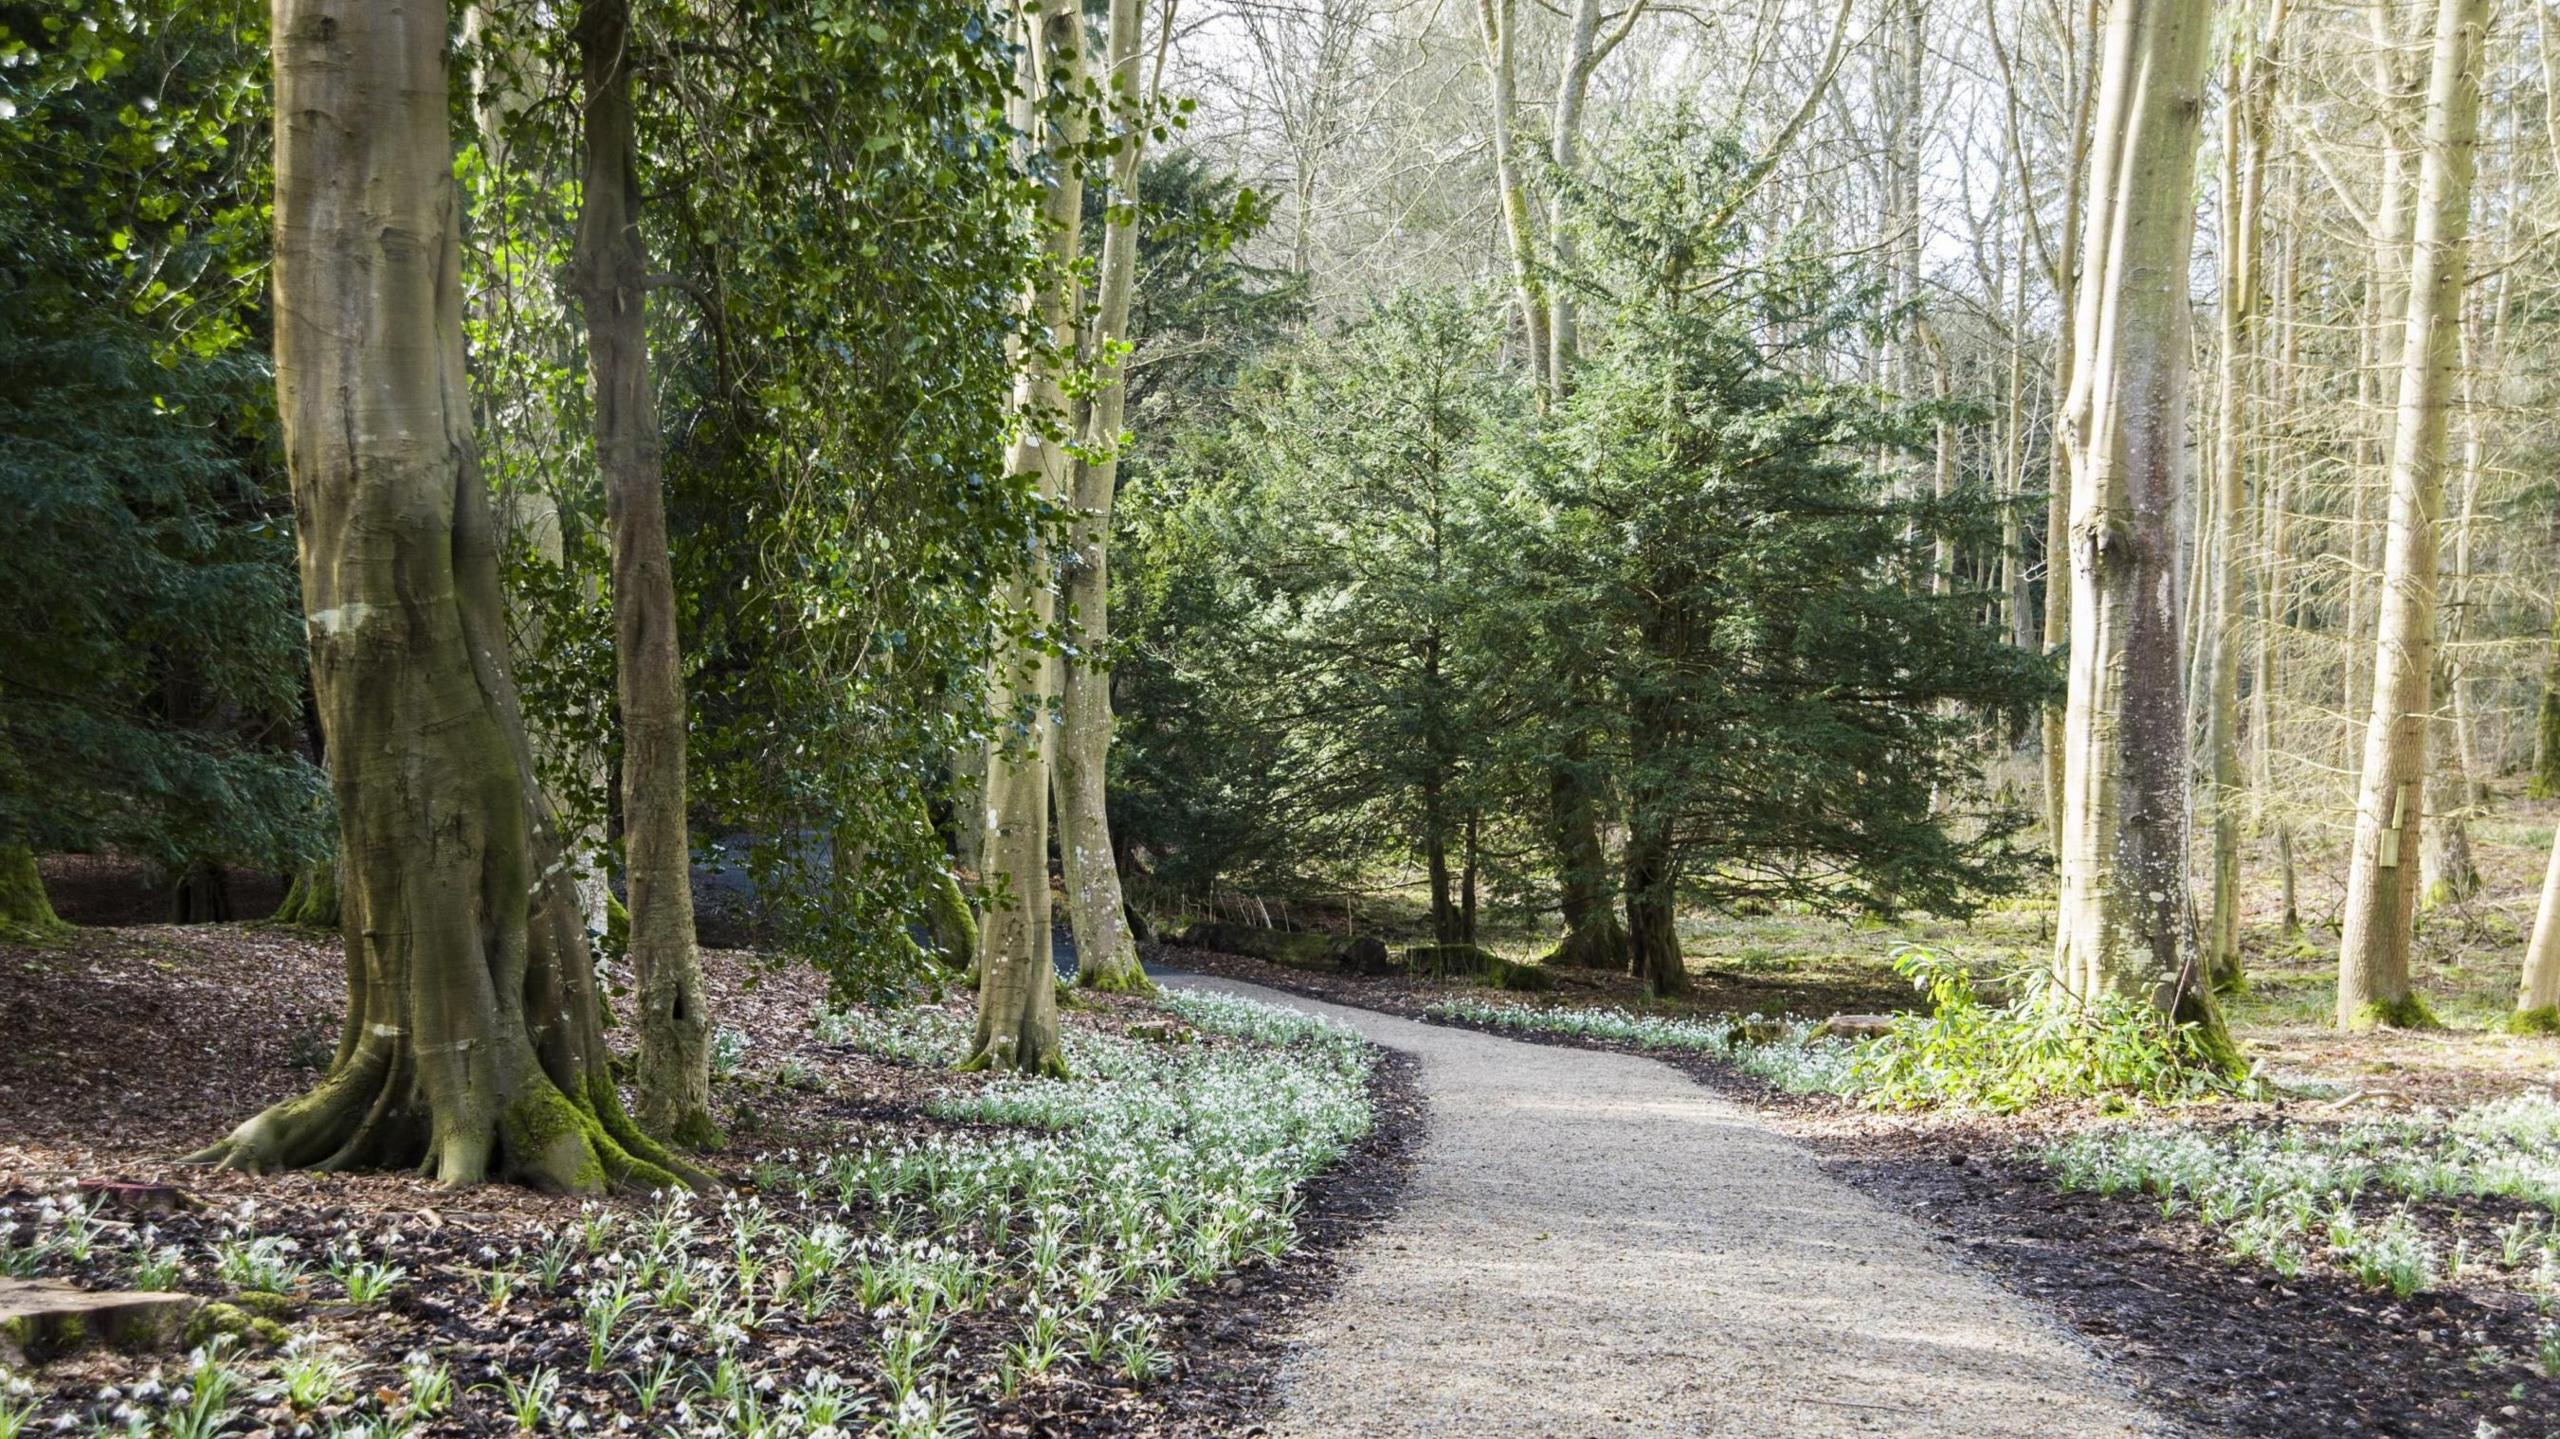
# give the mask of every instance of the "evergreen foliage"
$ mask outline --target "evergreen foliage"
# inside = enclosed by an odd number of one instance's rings
[[[305,662],[266,365],[254,341],[263,303],[264,175],[255,82],[262,59],[263,8],[186,4],[110,11],[49,1],[0,6],[0,167],[0,419],[0,509],[11,521],[0,597],[0,840],[50,850],[113,847],[156,860],[171,873],[222,862],[284,867],[325,850],[326,799],[316,771],[297,756]]]

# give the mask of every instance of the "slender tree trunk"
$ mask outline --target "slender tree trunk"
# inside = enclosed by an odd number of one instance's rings
[[[1460,881],[1458,936],[1461,943],[1471,945],[1477,942],[1478,885],[1479,871],[1479,817],[1472,811],[1466,820],[1463,831],[1463,858]]]
[[[1628,934],[1635,972],[1655,998],[1686,994],[1690,988],[1676,925],[1676,870],[1662,819],[1639,805],[1631,809],[1625,884]]]
[[[524,730],[509,667],[492,510],[474,459],[463,359],[458,212],[450,152],[445,5],[382,6],[351,0],[277,0],[274,11],[276,372],[320,718],[339,807],[349,1010],[333,1065],[315,1089],[263,1111],[197,1157],[236,1167],[415,1167],[448,1184],[501,1176],[563,1191],[694,1178],[625,1117],[609,1072],[593,972]]]
[[[2179,537],[2174,522],[2182,495],[2190,324],[2186,283],[2194,223],[2193,171],[2211,13],[2204,0],[2113,0],[2106,37],[2076,320],[2081,361],[2069,407],[2075,447],[2069,554],[2073,590],[2065,748],[2066,765],[2055,971],[2062,991],[2083,998],[2111,992],[2142,998],[2174,1018],[2220,1029],[2202,970],[2187,864],[2188,736],[2179,649]]]
[[[2289,454],[2271,438],[2267,448],[2274,474],[2266,487],[2260,550],[2263,569],[2250,728],[2253,768],[2250,790],[2257,825],[2274,830],[2283,898],[2283,928],[2288,937],[2299,931],[2290,816],[2276,806],[2274,770],[2277,689],[2283,676],[2278,654],[2290,627],[2289,572],[2294,473]],[[2295,396],[2294,375],[2298,349],[2297,303],[2301,246],[2289,237],[2284,244],[2284,276],[2276,292],[2279,337],[2269,389],[2272,414],[2288,415]]]
[[[1601,832],[1600,783],[1586,738],[1576,730],[1549,771],[1551,840],[1556,856],[1560,908],[1567,933],[1546,962],[1584,968],[1624,969],[1628,961],[1626,934],[1615,913],[1614,889]],[[1550,158],[1558,175],[1569,179],[1581,173],[1580,137],[1589,84],[1600,62],[1625,36],[1645,9],[1648,0],[1633,0],[1608,36],[1600,35],[1601,0],[1576,0],[1555,107]],[[1579,354],[1578,321],[1571,281],[1577,255],[1566,194],[1560,186],[1550,203],[1548,235],[1557,275],[1550,297],[1548,376],[1551,394],[1558,403],[1569,393]],[[1578,727],[1583,676],[1567,676],[1568,706]]]
[[[2367,321],[2359,333],[2358,399],[2360,411],[2380,418],[2358,444],[2349,544],[2348,599],[2342,672],[2343,762],[2352,775],[2364,759],[2358,718],[2369,713],[2374,702],[2368,577],[2378,568],[2369,557],[2370,503],[2379,476],[2396,452],[2394,429],[2400,413],[2397,403],[2412,266],[2410,250],[2412,211],[2407,182],[2408,152],[2405,118],[2414,101],[2409,73],[2401,59],[2395,0],[2366,0],[2370,78],[2380,111],[2383,142],[2367,291]]]
[[[1048,862],[1052,728],[1045,713],[1056,686],[1056,665],[1034,644],[997,658],[992,696],[1002,733],[990,754],[987,770],[989,824],[988,866],[1004,893],[980,928],[979,1014],[968,1067],[1064,1075],[1057,1025]],[[1073,354],[1079,326],[1075,273],[1080,244],[1086,70],[1080,14],[1071,6],[1016,10],[1022,44],[1015,112],[1017,130],[1047,150],[1050,175],[1038,218],[1043,256],[1027,302],[1031,318],[1048,333],[1057,354]],[[1033,359],[1017,392],[1020,432],[1008,451],[1009,472],[1037,475],[1040,491],[1055,502],[1066,500],[1072,462],[1056,426],[1069,414],[1061,375],[1052,365]],[[1007,582],[1006,604],[1045,632],[1056,620],[1051,555],[1035,546]],[[1060,106],[1045,102],[1050,95],[1070,97]]]
[[[1631,0],[1608,36],[1600,32],[1603,0],[1574,0],[1553,114],[1550,158],[1557,177],[1568,181],[1581,175],[1580,139],[1589,86],[1597,67],[1628,33],[1647,8],[1649,0]],[[1561,400],[1579,352],[1578,319],[1572,286],[1577,249],[1568,214],[1569,198],[1560,184],[1549,203],[1548,238],[1556,278],[1549,300],[1547,373],[1554,395]]]
[[[466,50],[478,59],[471,107],[483,165],[493,187],[506,194],[512,165],[511,126],[540,98],[549,77],[528,72],[544,62],[509,49],[510,36],[493,27],[490,4],[477,2],[464,8],[461,28]],[[608,875],[604,805],[564,805],[555,791],[551,806],[562,818],[562,838],[583,925],[593,944],[618,926]],[[499,520],[507,537],[549,564],[567,566],[560,499],[546,483],[500,487]],[[602,727],[584,706],[564,723],[531,727],[541,770],[578,772],[588,793],[601,798],[612,784],[605,748],[587,736]],[[520,272],[506,282],[511,291],[502,303],[494,285],[475,296],[473,320],[493,328],[502,324],[539,327],[565,321],[560,299],[545,265],[504,266]],[[510,612],[513,651],[520,664],[545,651],[545,618],[535,605],[515,604]],[[524,405],[520,421],[535,432],[534,447],[547,453],[556,440],[556,414],[545,404]],[[580,574],[581,587],[590,601],[603,597],[602,578],[589,571]],[[503,432],[506,423],[483,413],[479,433]],[[331,889],[325,927],[336,927],[336,900]],[[572,825],[567,815],[583,808],[588,816]],[[501,233],[510,233],[514,220],[501,220]]]
[[[1423,847],[1435,945],[1447,946],[1459,942],[1459,922],[1449,855],[1451,825],[1446,813],[1442,785],[1436,776],[1424,783]]]
[[[69,932],[72,927],[59,919],[49,902],[32,849],[22,844],[0,844],[0,937],[22,942],[54,940]]]
[[[2479,797],[2473,785],[2478,772],[2473,750],[2468,700],[2469,682],[2459,647],[2468,627],[2473,547],[2485,453],[2475,376],[2480,372],[2470,324],[2461,326],[2460,401],[2466,422],[2461,467],[2462,500],[2454,531],[2449,613],[2444,619],[2445,645],[2439,656],[2436,691],[2445,701],[2435,721],[2434,759],[2427,781],[2428,804],[2421,831],[2421,906],[2430,908],[2471,898],[2483,883],[2472,853],[2465,816]],[[2503,330],[2505,287],[2500,289],[2498,329]]]
[[[2533,772],[2528,781],[2527,794],[2530,799],[2560,798],[2560,602],[2555,602],[2552,613],[2543,682],[2536,712]]]
[[[2342,1027],[2425,1024],[2432,1019],[2411,986],[2409,962],[2418,874],[2411,861],[2421,814],[2434,669],[2439,527],[2446,453],[2446,414],[2456,362],[2476,143],[2480,57],[2488,0],[2440,0],[2429,88],[2390,474],[2390,522],[2384,566],[2372,706],[2367,729],[2341,949],[2336,1018]]]
[[[1113,150],[1091,358],[1108,369],[1091,402],[1084,442],[1090,457],[1075,463],[1073,528],[1065,584],[1077,652],[1064,667],[1064,688],[1055,780],[1069,918],[1076,942],[1078,981],[1086,986],[1125,991],[1151,990],[1130,931],[1108,816],[1107,783],[1112,727],[1108,556],[1126,392],[1125,346],[1132,303],[1138,232],[1138,175],[1146,123],[1140,78],[1140,0],[1111,0],[1108,87]]]
[[[2063,318],[2057,335],[2052,397],[2057,408],[2049,449],[2045,560],[2046,580],[2042,636],[2048,652],[2069,644],[2073,581],[2071,575],[2071,521],[2077,444],[2069,434],[2068,406],[2078,386],[2080,289],[2084,281],[2079,250],[2089,195],[2095,106],[2099,87],[2097,51],[2101,0],[2085,0],[2073,73],[2073,108],[2070,159],[2063,178],[2064,221],[2052,271],[2059,313]],[[2061,860],[2068,742],[2066,705],[2049,706],[2043,717],[2047,818],[2058,866]]]
[[[695,930],[687,810],[687,717],[664,496],[662,440],[649,364],[646,313],[648,263],[642,234],[630,72],[629,0],[583,0],[575,34],[582,61],[585,157],[573,269],[584,318],[595,408],[593,425],[610,539],[630,962],[637,982],[639,1048],[635,1079],[639,1119],[650,1131],[692,1148],[715,1147],[723,1139],[710,1110],[710,1028]]]
[[[2235,41],[2226,73],[2222,168],[2224,227],[2214,464],[2215,505],[2209,643],[2208,745],[2213,773],[2209,790],[2213,838],[2213,887],[2207,951],[2208,978],[2217,988],[2237,988],[2243,981],[2239,923],[2241,822],[2246,793],[2241,761],[2239,680],[2248,571],[2248,514],[2244,460],[2261,290],[2260,263],[2265,136],[2260,117],[2271,59],[2253,9],[2246,37]],[[2281,34],[2284,0],[2277,0],[2264,37]]]
[[[1543,410],[1551,394],[1549,317],[1526,181],[1515,155],[1517,124],[1516,0],[1476,0],[1490,86],[1490,129],[1499,205],[1511,257],[1516,297],[1523,317],[1527,356]]]
[[[1616,917],[1614,888],[1601,835],[1598,787],[1591,775],[1587,743],[1578,735],[1568,739],[1562,761],[1550,770],[1550,808],[1559,873],[1560,901],[1567,933],[1545,962],[1575,967],[1624,971],[1629,964],[1628,936]]]
[[[2537,914],[2524,962],[2521,982],[2511,1027],[2524,1032],[2560,1033],[2560,836],[2556,836],[2541,892]]]

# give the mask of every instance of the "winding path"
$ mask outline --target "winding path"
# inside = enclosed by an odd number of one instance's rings
[[[1885,1434],[1900,1439],[2101,1439],[2169,1434],[2099,1362],[2031,1306],[1932,1248],[1916,1225],[1824,1174],[1805,1150],[1667,1066],[1636,1056],[1532,1044],[1325,1004],[1226,979],[1166,975],[1178,987],[1231,992],[1332,1016],[1419,1060],[1430,1124],[1405,1207],[1351,1251],[1340,1291],[1293,1335],[1275,1433],[1285,1439],[1617,1439],[1621,1436],[1746,1439]]]

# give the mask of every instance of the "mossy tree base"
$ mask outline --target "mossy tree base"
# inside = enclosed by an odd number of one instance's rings
[[[32,849],[22,845],[0,845],[0,938],[19,943],[42,944],[59,942],[71,935],[74,927],[59,918],[49,903]]]
[[[2516,1011],[2508,1017],[2503,1026],[2507,1033],[2520,1036],[2560,1037],[2560,1006],[2545,1006],[2537,1008]]]
[[[548,1192],[577,1194],[703,1187],[711,1177],[672,1155],[633,1125],[608,1082],[591,1084],[575,1099],[537,1070],[517,1095],[494,1113],[434,1116],[419,1112],[418,1094],[398,1095],[399,1081],[362,1053],[308,1093],[271,1106],[189,1161],[254,1174],[305,1168],[325,1172],[412,1168],[442,1184],[459,1185],[504,1179]]]
[[[2365,1032],[2378,1029],[2435,1030],[2444,1026],[2420,994],[2412,993],[2395,1000],[2379,1000],[2370,1002],[2357,1009],[2345,1027],[2353,1032]]]
[[[927,894],[927,931],[933,952],[946,964],[956,969],[964,969],[974,965],[979,939],[978,924],[964,891],[955,877],[946,871],[937,875]]]
[[[1540,960],[1541,965],[1552,968],[1560,967],[1626,973],[1630,968],[1630,949],[1625,929],[1611,917],[1604,923],[1570,929],[1558,945]]]
[[[979,1048],[956,1068],[961,1073],[980,1072],[1017,1073],[1062,1080],[1073,1077],[1061,1053],[1052,1052],[1033,1058],[1025,1057],[1010,1043],[998,1043]]]
[[[1102,992],[1151,996],[1159,992],[1158,986],[1133,958],[1124,964],[1078,968],[1077,985],[1082,988]]]
[[[330,931],[339,930],[343,919],[336,863],[332,860],[307,865],[297,871],[283,900],[270,918],[273,923]]]

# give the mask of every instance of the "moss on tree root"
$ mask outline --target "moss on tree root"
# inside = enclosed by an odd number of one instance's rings
[[[432,1136],[410,1124],[405,1144],[393,1118],[390,1131],[380,1127],[391,1107],[378,1084],[341,1070],[313,1090],[263,1111],[220,1141],[188,1157],[191,1162],[256,1174],[300,1167],[324,1171],[364,1169],[386,1154],[410,1153],[421,1172],[443,1183],[461,1185],[493,1179],[513,1180],[544,1191],[575,1194],[706,1187],[713,1177],[672,1154],[633,1125],[609,1082],[595,1079],[576,1100],[542,1074],[495,1116],[490,1133]]]
[[[2397,1000],[2378,1000],[2369,1002],[2357,1010],[2347,1026],[2348,1030],[2360,1032],[2383,1028],[2409,1030],[2431,1030],[2443,1028],[2442,1023],[2422,997],[2414,992]]]
[[[23,845],[0,845],[0,937],[17,943],[42,944],[57,942],[71,935],[74,927],[60,919],[50,905],[31,849]]]
[[[2560,1006],[2543,1006],[2538,1008],[2519,1010],[2509,1015],[2503,1026],[2508,1033],[2521,1036],[2560,1037]]]
[[[342,926],[342,910],[336,863],[332,860],[307,865],[297,871],[285,897],[271,918],[272,923],[334,931]]]
[[[1061,1080],[1072,1078],[1072,1074],[1061,1053],[1052,1051],[1031,1064],[1021,1063],[1012,1041],[1006,1040],[991,1043],[979,1049],[957,1067],[958,1072],[989,1072],[1030,1074]]]
[[[1159,988],[1136,961],[1132,960],[1122,964],[1090,967],[1078,966],[1077,983],[1080,987],[1103,992],[1153,996]]]

